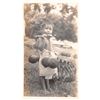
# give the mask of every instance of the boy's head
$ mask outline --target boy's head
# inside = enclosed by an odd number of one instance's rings
[[[51,24],[46,24],[44,28],[44,32],[48,34],[52,34],[53,29],[53,25]]]

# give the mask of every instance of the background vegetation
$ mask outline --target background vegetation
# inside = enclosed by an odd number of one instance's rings
[[[31,4],[25,4],[24,7],[24,11],[25,27],[25,35],[31,38],[35,37],[34,36],[34,35],[43,33],[43,27],[45,23],[48,23],[53,24],[54,28],[52,35],[56,37],[56,39],[61,40],[66,40],[74,42],[77,42],[78,38],[77,40],[77,6],[73,7],[74,6],[69,6],[66,4],[52,4],[48,3],[42,4],[33,3]]]

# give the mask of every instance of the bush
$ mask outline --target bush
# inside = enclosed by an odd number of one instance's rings
[[[36,8],[35,6],[34,11],[29,9],[29,4],[28,6],[27,4],[28,7],[24,7],[28,9],[27,11],[25,8],[25,24],[26,22],[25,32],[26,36],[31,37],[29,38],[34,38],[35,35],[43,34],[44,32],[44,30],[43,29],[46,24],[52,24],[54,27],[52,35],[56,37],[57,40],[66,40],[74,42],[77,42],[77,37],[76,32],[77,34],[77,28],[76,21],[74,17],[78,18],[77,17],[77,9],[73,7],[68,8],[68,5],[64,4],[62,4],[63,6],[62,10],[59,11],[62,15],[51,14],[50,12],[53,8],[54,10],[53,6],[52,6],[49,4],[42,4],[40,5],[44,6],[44,13],[45,11],[44,15],[42,12],[41,14],[41,6],[40,8],[38,4],[39,9],[37,14],[36,12]],[[50,10],[48,11],[47,12],[47,7]],[[68,15],[65,17],[63,17],[67,14],[68,14],[70,15]],[[35,5],[36,7],[36,4],[32,4]],[[71,10],[71,14],[68,13],[70,13],[70,12]],[[48,7],[46,6],[49,5]]]

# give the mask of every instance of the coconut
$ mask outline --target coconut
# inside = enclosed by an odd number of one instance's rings
[[[43,58],[41,62],[42,62],[42,64],[44,67],[48,67],[52,68],[52,69],[57,67],[58,66],[58,62],[57,59],[53,58],[50,58],[46,57],[44,58]]]
[[[35,55],[30,55],[32,56],[29,56],[28,60],[30,63],[34,63],[38,62],[40,57]]]

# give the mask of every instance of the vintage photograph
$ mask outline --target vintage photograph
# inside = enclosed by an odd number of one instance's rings
[[[24,39],[24,96],[52,97],[77,97],[78,91],[78,86],[77,82],[78,82],[77,78],[78,60],[78,27],[77,23],[78,17],[78,13],[77,9],[78,7],[77,3],[72,5],[68,3],[24,3],[24,9],[23,7],[24,15],[24,28],[25,32]]]

